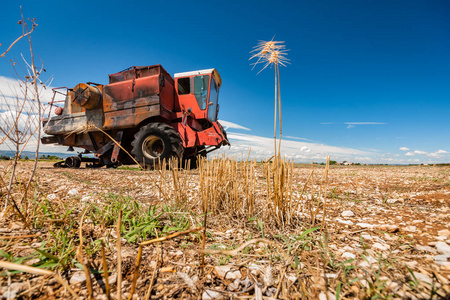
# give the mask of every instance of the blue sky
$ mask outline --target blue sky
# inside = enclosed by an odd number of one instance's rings
[[[39,25],[32,37],[35,51],[44,61],[48,76],[53,76],[52,86],[72,86],[85,81],[107,83],[107,75],[134,65],[162,64],[170,74],[214,67],[220,72],[223,82],[219,97],[220,109],[219,118],[226,121],[234,143],[227,153],[247,153],[250,145],[256,157],[270,155],[271,147],[266,139],[273,136],[273,69],[267,69],[257,75],[258,67],[253,71],[249,63],[249,53],[259,40],[285,40],[291,64],[280,70],[284,135],[297,138],[287,138],[284,152],[298,161],[322,160],[328,153],[336,160],[387,163],[414,163],[450,162],[449,118],[450,104],[450,1],[379,0],[373,1],[246,1],[26,1],[0,0],[1,13],[0,24],[0,51],[20,34],[21,29],[17,24],[20,4],[27,17],[36,18]],[[0,76],[12,77],[12,70],[5,59],[0,64]],[[26,44],[21,42],[7,57],[19,59],[19,53],[26,50]],[[231,124],[236,124],[252,130],[242,130]]]

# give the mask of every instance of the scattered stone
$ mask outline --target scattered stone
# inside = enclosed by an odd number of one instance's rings
[[[421,273],[417,272],[413,272],[414,275],[419,282],[425,282],[431,284],[432,284],[433,281],[432,280],[428,275]]]
[[[416,226],[408,226],[404,228],[404,231],[411,232],[416,232],[417,230]]]
[[[202,300],[222,299],[225,299],[223,295],[221,293],[211,290],[206,289],[203,293],[202,296]]]
[[[434,255],[434,260],[440,262],[446,262],[447,260],[447,256],[445,255],[436,255],[435,257]]]
[[[426,246],[418,245],[416,246],[417,250],[429,252],[435,254],[436,252],[437,251],[433,248],[429,246]]]
[[[449,237],[450,235],[450,231],[447,229],[442,230],[438,231],[438,236],[442,236]]]
[[[357,223],[356,225],[363,228],[373,228],[374,226],[370,224],[364,223]]]
[[[336,299],[336,295],[330,292],[329,291],[326,295],[324,292],[321,292],[319,295],[319,300],[325,300],[332,299]]]
[[[376,249],[384,251],[389,249],[390,248],[389,245],[385,244],[387,245],[384,245],[380,243],[374,243],[372,246],[373,249]]]
[[[352,211],[348,210],[344,211],[343,211],[341,215],[343,217],[353,217],[355,215]]]
[[[51,201],[56,199],[57,197],[57,195],[53,193],[48,195],[47,196],[46,198]]]
[[[236,267],[230,265],[227,265],[223,266],[216,266],[214,267],[216,272],[223,278],[230,280],[234,280],[240,278],[241,278],[241,274],[239,270],[236,270]]]
[[[348,252],[344,252],[342,255],[343,258],[346,259],[354,259],[356,257],[355,254]]]
[[[27,289],[27,283],[25,282],[14,282],[9,286],[9,290],[7,287],[1,298],[10,299],[15,299],[19,293]]]
[[[70,279],[70,281],[69,281],[71,285],[79,283],[84,283],[86,280],[86,276],[84,272],[82,271],[78,271],[74,273]]]
[[[114,273],[108,276],[108,281],[109,285],[112,285],[116,283],[117,281],[117,273]]]
[[[19,223],[13,222],[11,225],[10,229],[13,230],[18,230],[23,228],[23,224]]]
[[[414,268],[418,266],[418,262],[416,261],[409,261],[404,263],[410,268]]]
[[[83,198],[82,196],[81,202],[90,202],[92,199],[92,197],[88,196],[84,196]]]
[[[394,233],[398,231],[399,231],[399,227],[395,225],[386,225],[382,224],[384,225],[378,225],[375,227],[379,230],[386,232]]]
[[[371,235],[367,234],[363,234],[360,236],[364,239],[362,240],[372,240],[373,239]]]
[[[73,196],[71,197],[76,196],[77,196],[79,192],[78,191],[77,189],[70,189],[68,192],[68,196]]]
[[[343,220],[339,218],[336,218],[335,220],[340,223],[342,224],[349,225],[353,225],[354,223],[352,221],[348,220]]]
[[[448,257],[450,257],[450,246],[444,242],[437,242],[435,247],[438,252]]]

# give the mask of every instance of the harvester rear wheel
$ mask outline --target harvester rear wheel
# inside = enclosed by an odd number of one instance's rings
[[[151,123],[140,128],[140,130],[134,135],[134,139],[132,143],[132,153],[138,163],[151,167],[152,165],[157,165],[165,159],[166,160],[173,158],[181,159],[183,156],[184,149],[182,145],[182,141],[177,131],[169,125],[162,123]]]

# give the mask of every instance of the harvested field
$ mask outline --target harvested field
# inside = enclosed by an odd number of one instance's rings
[[[2,269],[0,279],[0,295],[28,299],[87,297],[106,300],[108,288],[112,299],[118,299],[117,285],[119,281],[122,298],[145,299],[315,299],[362,299],[395,298],[443,299],[450,296],[450,168],[430,166],[331,166],[326,177],[324,166],[316,166],[310,181],[311,165],[296,165],[286,169],[285,211],[270,203],[266,168],[264,164],[231,162],[206,163],[199,170],[157,171],[141,171],[137,168],[101,169],[54,169],[49,161],[38,164],[36,183],[26,201],[18,204],[29,222],[27,229],[10,205],[0,224],[0,260],[51,271],[46,274],[31,274],[34,269],[24,272]],[[20,162],[13,195],[21,192],[20,178],[31,168],[32,162]],[[203,209],[206,200],[208,206],[204,266],[202,266],[202,228],[205,220]],[[159,242],[139,244],[159,237],[190,230],[190,232]],[[6,183],[8,162],[0,162],[0,173]],[[3,208],[6,189],[2,186],[0,203]],[[118,223],[120,230],[120,257],[118,253],[117,233]],[[105,283],[104,269],[108,271],[109,288]],[[61,280],[69,284],[73,292],[72,296]],[[105,265],[102,260],[102,244],[105,255]],[[86,265],[90,269],[88,277],[84,271]]]

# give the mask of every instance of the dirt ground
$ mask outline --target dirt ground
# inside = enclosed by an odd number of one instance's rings
[[[332,166],[329,171],[325,206],[320,204],[317,220],[324,221],[313,225],[308,211],[303,204],[299,209],[295,224],[281,228],[267,223],[257,217],[239,218],[229,214],[211,214],[207,222],[206,249],[215,250],[205,257],[205,266],[201,268],[201,232],[185,235],[143,248],[141,265],[133,299],[144,299],[150,286],[150,299],[188,298],[193,299],[377,299],[444,299],[450,295],[450,168],[433,166]],[[164,206],[164,190],[173,196],[171,174],[167,171],[167,181],[162,180],[157,171],[141,171],[136,168],[98,169],[54,169],[51,162],[39,162],[34,197],[70,213],[57,218],[47,207],[43,213],[43,202],[35,207],[36,215],[29,214],[35,229],[26,229],[11,208],[0,222],[0,239],[1,259],[30,266],[41,266],[52,259],[34,249],[42,249],[62,260],[60,232],[68,232],[67,240],[78,238],[78,226],[67,227],[71,218],[79,223],[85,210],[98,206],[97,214],[105,213],[113,198],[122,197],[139,203],[141,211],[157,206],[161,213],[157,224],[147,233],[134,239],[122,237],[122,298],[130,296],[138,250],[138,243],[146,240],[202,225],[202,214],[199,202],[198,171],[194,170],[184,173],[182,185],[189,205],[179,212]],[[90,264],[94,299],[107,299],[105,284],[101,272],[101,258],[99,240],[105,241],[112,299],[117,299],[117,253],[115,223],[96,223],[95,215],[85,214],[83,220],[84,256]],[[0,279],[0,298],[69,298],[71,294],[52,277],[27,273],[11,273],[3,269]],[[77,242],[65,242],[74,250],[66,255],[71,258],[61,268],[57,262],[46,269],[57,270],[82,299],[89,294],[85,275],[75,257]],[[299,165],[294,168],[293,191],[300,191],[309,176],[311,166]],[[266,191],[262,171],[257,167],[255,199],[263,204]],[[252,239],[258,239],[238,253],[227,253]],[[19,174],[26,174],[32,162],[21,162]],[[7,162],[0,162],[0,171],[5,177]],[[2,208],[4,204],[5,187],[2,187]],[[318,172],[323,172],[323,166],[316,166]],[[271,245],[263,240],[269,240],[277,245]]]

